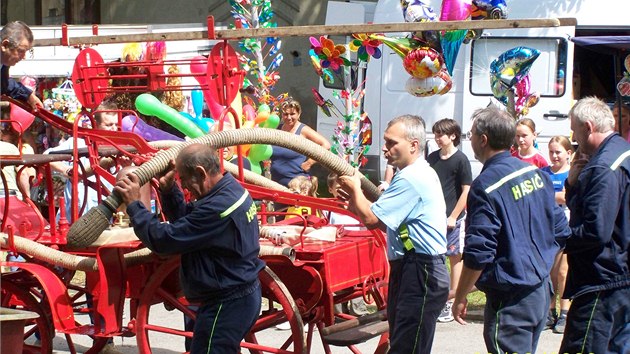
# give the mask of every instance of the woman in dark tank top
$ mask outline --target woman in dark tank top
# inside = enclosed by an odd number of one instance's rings
[[[271,175],[273,180],[287,187],[290,180],[297,176],[301,175],[308,176],[311,166],[316,162],[307,157],[292,150],[277,146],[273,146],[273,153],[271,159]],[[301,106],[297,101],[290,99],[281,106],[282,122],[279,126],[278,129],[298,135],[312,141],[326,149],[330,149],[330,143],[324,137],[308,126],[300,122]]]

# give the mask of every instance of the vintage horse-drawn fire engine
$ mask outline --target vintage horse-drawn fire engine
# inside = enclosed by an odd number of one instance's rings
[[[90,211],[69,228],[64,214],[57,222],[52,206],[46,221],[28,198],[24,202],[12,196],[3,201],[3,249],[23,255],[25,262],[2,262],[16,271],[2,273],[2,306],[22,308],[37,313],[40,317],[27,323],[24,332],[25,352],[51,352],[54,332],[65,333],[70,351],[75,351],[72,335],[90,335],[94,341],[88,352],[98,352],[111,336],[136,336],[139,352],[151,353],[151,339],[158,335],[190,337],[192,333],[182,330],[183,321],[166,326],[155,323],[154,306],[162,306],[195,318],[179,287],[177,258],[160,258],[146,251],[131,229],[109,224],[109,217],[103,230],[79,230],[84,225],[94,226]],[[296,196],[280,186],[265,182],[243,170],[231,165],[251,195],[263,206],[259,216],[262,229],[269,235],[280,232],[300,241],[292,247],[278,246],[267,239],[261,239],[261,256],[268,266],[260,275],[265,305],[259,319],[241,346],[254,352],[308,352],[315,328],[319,328],[321,337],[330,336],[325,345],[351,345],[388,332],[383,311],[371,316],[378,325],[368,331],[356,332],[356,339],[338,335],[341,331],[359,325],[358,321],[335,328],[334,305],[358,297],[375,302],[379,310],[385,309],[384,289],[388,275],[383,236],[379,231],[345,229],[343,225],[328,225],[326,220],[314,216],[288,215],[282,223],[270,223],[266,220],[283,213],[266,212],[268,202],[303,205],[318,210],[349,214],[338,201]],[[2,165],[37,166],[41,183],[47,183],[49,205],[53,206],[50,161],[73,160],[75,171],[86,171],[79,158],[87,157],[97,180],[91,187],[104,194],[109,192],[101,187],[101,179],[113,183],[116,177],[98,164],[101,158],[117,159],[125,155],[137,164],[159,159],[163,152],[171,151],[170,158],[176,156],[178,147],[160,151],[135,133],[91,130],[70,123],[43,109],[36,115],[52,126],[86,142],[86,148],[67,151],[63,154],[2,156]],[[94,111],[108,93],[137,89],[151,90],[183,89],[165,87],[163,68],[166,62],[133,62],[146,69],[148,87],[110,87],[108,82],[125,76],[108,75],[109,67],[121,64],[105,64],[93,48],[85,48],[77,57],[73,74],[75,91],[83,106]],[[208,61],[208,74],[217,85],[213,88],[219,103],[231,102],[242,82],[233,51],[226,43],[219,43]],[[270,347],[257,333],[287,320],[291,329],[284,344],[278,348]],[[206,143],[219,147],[256,142],[256,138],[238,136],[239,131],[209,134],[220,139]],[[297,144],[295,136],[277,136],[282,132],[272,131],[259,142],[276,143],[284,139],[288,147]],[[329,241],[313,241],[304,235],[305,230],[326,230]],[[86,272],[85,285],[70,282],[77,271]],[[81,215],[82,201],[73,197],[73,216]],[[148,182],[160,168],[153,166],[144,182]],[[75,172],[73,184],[75,197],[80,173]],[[29,110],[19,102],[8,99],[14,107]],[[335,171],[346,174],[352,171],[348,165]],[[129,317],[123,320],[124,306],[128,307]],[[329,154],[336,164],[342,165],[343,161]],[[19,208],[20,217],[8,217]],[[381,348],[386,344],[386,335],[382,335]],[[303,150],[318,151],[308,144]],[[73,237],[73,228],[78,229],[79,237]],[[78,317],[90,319],[81,324]],[[228,108],[225,114],[236,114]],[[34,345],[32,335],[38,339]],[[90,316],[78,316],[87,312]]]
[[[1,246],[3,250],[18,253],[26,259],[22,262],[2,262],[2,266],[15,269],[2,273],[2,306],[20,308],[37,313],[39,318],[26,322],[24,329],[24,353],[52,353],[52,341],[56,333],[64,333],[70,352],[76,352],[72,336],[85,334],[94,340],[87,353],[97,353],[112,336],[136,337],[139,353],[150,353],[155,336],[191,337],[192,333],[183,330],[183,315],[179,323],[163,324],[155,316],[157,306],[194,318],[195,314],[181,292],[178,276],[179,258],[162,258],[149,252],[135,236],[131,228],[109,224],[120,202],[119,196],[109,195],[98,208],[93,208],[70,226],[63,212],[58,222],[55,216],[50,162],[68,160],[73,162],[73,216],[79,215],[82,207],[77,191],[79,171],[86,172],[80,157],[87,157],[96,178],[90,187],[105,195],[110,192],[102,187],[101,179],[114,184],[115,177],[109,170],[99,166],[99,159],[131,158],[139,167],[135,172],[143,183],[157,184],[152,180],[183,147],[185,143],[172,146],[148,143],[133,132],[90,130],[66,121],[45,110],[40,110],[36,115],[52,126],[73,136],[75,149],[61,154],[1,156],[2,166],[13,165],[36,167],[39,173],[37,183],[46,183],[50,208],[47,221],[28,198],[22,201],[6,192],[2,204]],[[267,210],[268,202],[306,206],[312,209],[351,215],[339,201],[295,195],[279,185],[243,169],[241,157],[238,166],[225,162],[223,168],[236,175],[255,200],[260,200],[261,256],[268,266],[260,273],[264,302],[260,317],[240,346],[253,353],[309,353],[316,327],[327,352],[330,345],[347,346],[355,353],[354,344],[381,335],[374,352],[385,352],[387,348],[387,326],[385,310],[388,270],[384,235],[377,230],[328,224],[327,220],[313,215],[286,215],[282,222],[271,222],[279,213]],[[439,29],[436,24],[422,23],[373,27],[369,26],[336,28],[325,26],[249,30],[241,29],[215,31],[210,19],[208,38],[225,40],[216,45],[207,63],[207,89],[221,105],[228,106],[218,121],[221,126],[225,115],[237,116],[229,105],[243,81],[234,53],[226,40],[260,36],[305,35]],[[179,89],[165,86],[164,61],[133,62],[134,66],[145,68],[139,76],[147,80],[144,87],[112,86],[108,82],[127,78],[123,75],[109,75],[108,69],[122,64],[104,62],[93,48],[85,48],[77,57],[73,73],[74,88],[89,119],[106,94],[134,90],[160,90]],[[192,140],[219,148],[252,143],[281,145],[295,150],[317,160],[328,169],[343,176],[354,172],[346,162],[315,144],[288,133],[267,129],[257,128],[220,131]],[[376,313],[358,318],[335,312],[335,305],[359,298],[376,305]],[[259,333],[287,320],[291,328],[283,345],[267,344]],[[117,41],[168,40],[168,35],[140,38],[136,35],[128,38],[122,36]],[[376,187],[364,178],[363,188],[373,200],[379,195]],[[76,39],[75,44],[104,43],[102,37]],[[298,242],[291,246],[277,242],[279,233],[292,238]],[[495,28],[513,27],[512,21],[492,20]],[[85,272],[85,284],[72,281],[78,271]],[[448,26],[482,27],[476,24],[453,21]],[[30,111],[25,104],[3,97],[16,107]],[[323,233],[325,240],[308,237],[310,232]],[[77,149],[76,138],[85,140],[87,148]],[[68,46],[70,39],[63,37],[60,43]]]

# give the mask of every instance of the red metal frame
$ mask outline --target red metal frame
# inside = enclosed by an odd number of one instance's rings
[[[274,289],[265,293],[275,302],[281,296],[285,314],[263,318],[255,325],[255,331],[291,318],[292,330],[303,338],[302,320],[311,324],[306,345],[310,347],[313,324],[321,328],[334,324],[334,304],[358,297],[373,298],[380,309],[385,307],[385,289],[389,271],[386,257],[385,238],[380,230],[345,231],[336,242],[306,242],[302,230],[299,244],[294,247],[296,254],[295,262],[284,256],[263,256],[270,268],[276,272],[291,294],[279,293],[277,281],[263,276],[263,285]],[[99,270],[87,273],[87,284],[82,289],[93,296],[94,306],[89,310],[97,320],[92,324],[81,325],[74,323],[73,300],[68,295],[69,284],[50,266],[32,263],[1,262],[2,264],[19,267],[41,286],[57,330],[67,334],[88,334],[101,338],[119,335],[127,336],[137,334],[140,341],[148,325],[144,317],[154,301],[168,301],[181,311],[192,315],[181,298],[178,287],[166,278],[177,265],[178,259],[161,260],[156,259],[140,265],[127,267],[123,256],[141,247],[139,240],[71,251],[74,254],[96,258]],[[80,88],[78,95],[93,111],[106,94],[116,92],[145,92],[150,90],[191,89],[195,87],[167,87],[165,78],[176,76],[205,76],[208,84],[201,88],[226,108],[218,119],[218,128],[222,131],[224,122],[231,114],[236,128],[240,127],[237,113],[229,104],[237,94],[245,72],[238,69],[238,61],[233,49],[224,41],[215,46],[207,64],[207,74],[163,74],[163,66],[171,64],[190,64],[194,60],[180,61],[133,62],[132,66],[145,68],[143,72],[126,75],[109,75],[108,69],[131,65],[127,63],[105,63],[98,59],[97,52],[89,48],[82,51],[73,71],[73,77],[84,83],[74,83]],[[99,194],[108,192],[99,187],[101,178],[114,184],[114,176],[98,165],[100,147],[115,148],[119,154],[131,157],[139,163],[146,161],[148,156],[156,152],[140,136],[129,132],[94,130],[79,127],[77,118],[74,125],[41,108],[36,114],[52,126],[72,135],[74,140],[73,154],[73,197],[72,214],[76,217],[79,213],[76,186],[79,180],[80,163],[77,139],[85,139],[88,152],[87,156],[97,177],[95,188]],[[243,182],[243,159],[241,147],[237,146],[240,181],[254,199],[292,205],[298,204],[316,210],[327,210],[346,215],[352,215],[341,201],[297,195],[287,192],[271,190]],[[266,211],[263,203],[260,223],[268,224],[267,215],[291,215],[277,225],[327,226],[327,221],[312,215],[307,216]],[[59,225],[51,224],[49,235],[39,239],[59,248],[65,246],[66,222]],[[276,349],[257,343],[254,330],[242,347],[268,350],[274,352],[289,352],[283,349],[298,338],[288,339],[283,348]],[[105,87],[102,82],[109,80],[147,79],[147,85]],[[122,316],[125,297],[131,299],[129,323],[123,323]],[[214,39],[214,18],[208,16],[208,38]],[[164,328],[163,332],[191,336],[179,330]],[[67,25],[62,27],[62,41],[68,44]],[[297,306],[297,314],[286,308],[294,299]],[[52,197],[52,182],[47,178],[48,193]],[[10,249],[14,229],[8,228]],[[25,104],[9,99],[13,103],[31,111]],[[85,110],[81,113],[87,115],[93,123],[92,113]],[[3,275],[3,279],[11,280],[14,274]],[[141,351],[149,350],[143,345],[138,345]],[[45,172],[50,176],[50,167],[46,166]],[[134,152],[126,151],[129,146],[134,148]],[[54,221],[54,213],[48,216]]]

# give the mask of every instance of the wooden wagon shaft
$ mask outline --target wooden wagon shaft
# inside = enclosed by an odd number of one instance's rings
[[[273,37],[297,37],[327,35],[348,35],[356,33],[420,32],[424,31],[469,29],[497,29],[530,28],[574,26],[578,23],[575,18],[551,18],[547,19],[517,19],[470,21],[452,21],[401,23],[369,24],[293,26],[270,28],[215,29],[215,39],[222,40],[238,40],[248,38]],[[73,37],[69,37],[69,46],[78,45],[104,44],[134,42],[161,41],[199,40],[208,39],[208,31],[183,32],[154,33],[140,34]],[[36,39],[33,43],[33,47],[50,46],[59,46],[63,44],[61,38],[53,38],[49,39]]]

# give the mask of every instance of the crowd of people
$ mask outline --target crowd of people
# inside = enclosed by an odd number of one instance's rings
[[[417,115],[392,116],[384,133],[383,153],[390,169],[382,195],[372,203],[363,193],[358,169],[352,176],[330,176],[327,181],[330,193],[346,201],[349,208],[367,229],[381,229],[387,236],[387,255],[390,267],[387,301],[390,353],[430,353],[437,322],[456,321],[465,325],[468,293],[477,288],[486,294],[483,337],[489,353],[535,352],[540,333],[547,327],[563,335],[560,353],[594,352],[630,352],[630,144],[626,141],[628,127],[618,129],[619,121],[628,125],[627,106],[612,110],[598,98],[579,99],[569,113],[576,151],[567,137],[556,136],[549,143],[549,161],[535,148],[536,128],[533,120],[525,118],[516,122],[507,112],[493,106],[474,111],[471,131],[467,134],[476,158],[484,167],[474,180],[468,159],[458,148],[463,133],[454,119],[439,119],[432,128],[439,149],[426,156],[426,122]],[[188,301],[199,303],[190,352],[238,352],[239,343],[257,319],[262,301],[258,274],[264,266],[258,255],[259,230],[255,204],[248,192],[231,175],[221,173],[217,150],[196,144],[185,147],[159,179],[159,191],[168,223],[160,223],[143,199],[138,177],[133,174],[122,175],[111,189],[121,196],[137,236],[149,248],[159,254],[181,254],[181,283]],[[36,111],[42,103],[28,88],[8,78],[8,68],[22,59],[34,40],[26,24],[13,21],[2,28],[2,92],[31,105]],[[308,172],[316,161],[290,150],[274,146],[271,161],[271,178],[304,196],[316,196],[317,179]],[[303,137],[327,149],[331,147],[327,139],[300,121],[301,105],[290,99],[281,106],[282,124],[277,128]],[[95,114],[96,129],[117,129],[112,116]],[[292,213],[318,214],[317,210],[299,206],[287,206]],[[69,178],[73,172],[67,165],[59,164],[52,168]],[[15,154],[17,150],[2,142],[3,154]],[[1,135],[11,142],[16,133],[8,130]],[[345,224],[355,224],[356,220],[333,216]],[[15,171],[2,169],[4,174],[15,181]],[[182,190],[188,190],[191,201],[187,204]]]

